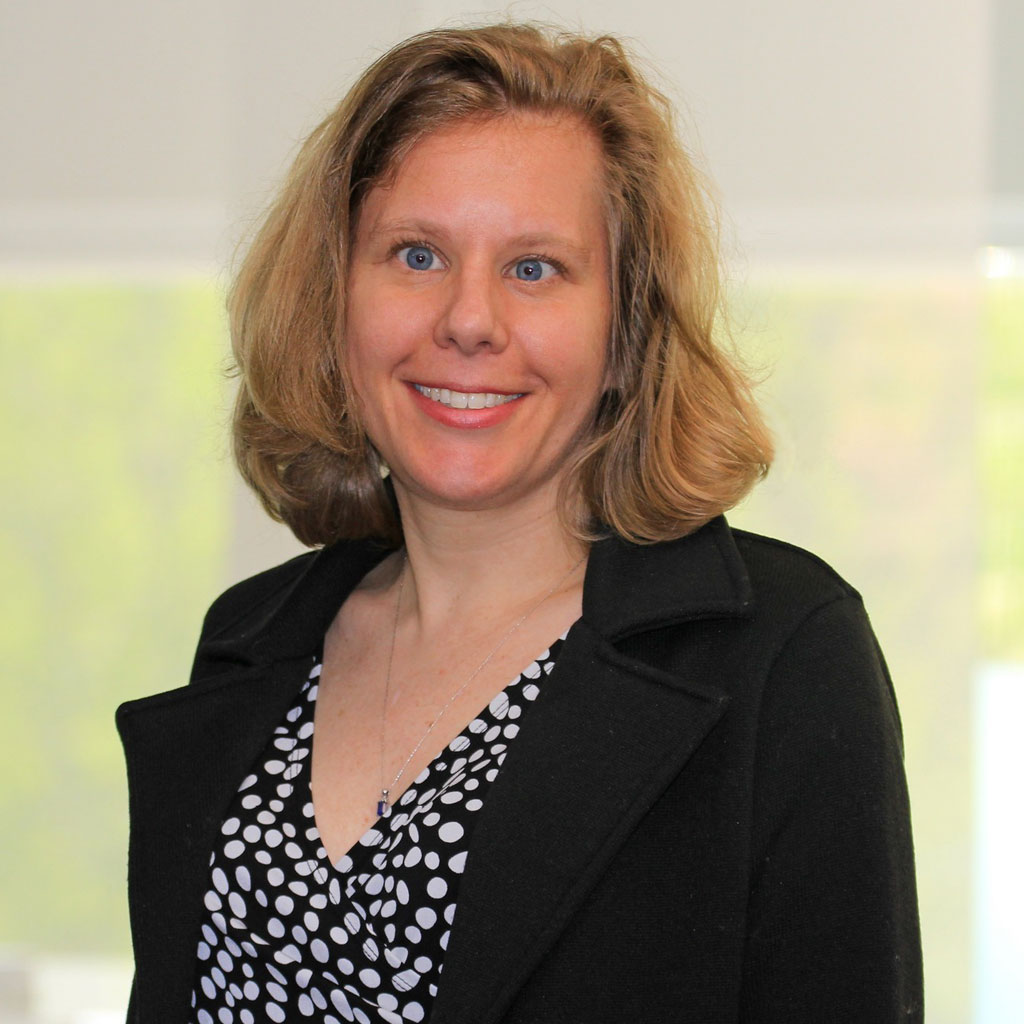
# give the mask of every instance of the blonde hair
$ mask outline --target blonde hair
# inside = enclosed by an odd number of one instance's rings
[[[611,385],[600,401],[591,435],[573,455],[567,481],[581,515],[568,526],[584,540],[610,530],[638,543],[680,537],[738,502],[770,465],[771,443],[742,370],[715,341],[720,298],[716,223],[700,176],[676,137],[670,103],[640,76],[622,44],[611,36],[588,38],[519,23],[434,31],[412,37],[378,59],[307,139],[240,268],[229,297],[232,342],[240,381],[234,416],[234,451],[240,471],[270,513],[310,546],[366,536],[400,544],[402,524],[381,477],[379,460],[359,421],[344,366],[344,315],[348,249],[367,190],[382,182],[419,138],[456,121],[525,111],[575,118],[594,132],[604,156],[612,278],[612,324],[608,355]]]

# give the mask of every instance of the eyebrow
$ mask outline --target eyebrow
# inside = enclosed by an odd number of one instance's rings
[[[550,233],[532,233],[519,236],[512,239],[510,244],[525,250],[537,249],[542,250],[553,248],[568,251],[576,260],[588,266],[592,261],[593,255],[591,249],[580,246],[563,236]]]

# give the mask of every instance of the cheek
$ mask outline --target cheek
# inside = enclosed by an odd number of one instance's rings
[[[519,313],[519,337],[537,348],[544,348],[552,365],[576,366],[581,367],[603,359],[610,328],[609,320],[602,305],[576,300],[551,308]]]
[[[363,427],[372,438],[378,432],[376,420],[382,394],[379,383],[381,368],[378,349],[371,324],[361,322],[359,316],[349,316],[347,320],[341,356],[345,366],[349,383],[349,398]]]
[[[360,295],[351,305],[346,322],[346,337],[350,350],[350,365],[353,376],[358,363],[366,374],[391,368],[408,356],[425,333],[429,335],[429,323],[422,304],[394,292],[381,289],[369,294]]]
[[[555,342],[552,348],[551,357],[560,374],[570,378],[576,386],[599,386],[605,378],[609,346],[608,332],[609,327],[605,319],[591,310],[581,310],[576,316],[567,318],[553,334]]]
[[[358,401],[365,388],[366,376],[366,347],[364,335],[350,317],[346,322],[344,339],[342,343],[340,356],[352,386],[355,400]]]
[[[372,306],[357,302],[350,310],[346,320],[344,345],[348,371],[353,383],[365,387],[371,384],[374,375],[386,361],[389,338],[393,336],[379,315],[373,315]]]

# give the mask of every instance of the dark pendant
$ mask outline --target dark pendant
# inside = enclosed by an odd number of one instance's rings
[[[382,789],[381,798],[377,803],[377,808],[376,812],[378,817],[382,817],[389,811],[388,796],[388,789]]]

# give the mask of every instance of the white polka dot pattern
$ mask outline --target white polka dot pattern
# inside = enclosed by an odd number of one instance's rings
[[[538,684],[552,669],[562,640],[557,641],[492,700],[413,782],[386,817],[379,819],[337,863],[331,866],[316,827],[310,789],[310,759],[319,662],[253,770],[242,782],[221,828],[221,838],[212,855],[189,1024],[260,1024],[308,1018],[327,1024],[346,1022],[402,1024],[427,1020],[437,991],[473,825],[527,707],[539,694]]]

